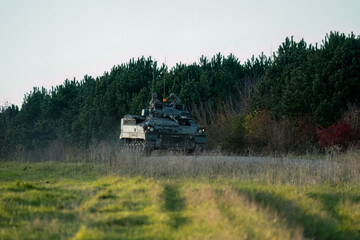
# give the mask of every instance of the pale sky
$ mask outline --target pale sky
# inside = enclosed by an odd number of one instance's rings
[[[226,56],[232,52],[242,62],[263,52],[268,56],[277,49],[287,36],[293,36],[297,42],[303,37],[307,43],[321,42],[329,31],[338,31],[347,35],[352,32],[356,35],[360,35],[360,0],[304,0],[300,1],[280,0],[223,0],[219,1],[205,0],[158,0],[23,0],[0,0],[0,107],[6,101],[20,106],[25,93],[30,92],[34,86],[48,88],[62,84],[66,78],[81,80],[86,73],[94,77],[100,76],[106,71],[110,71],[113,66],[128,62],[130,58],[151,57],[160,63],[166,62],[169,68],[180,62],[188,64],[198,61],[202,54],[210,58],[219,52]]]

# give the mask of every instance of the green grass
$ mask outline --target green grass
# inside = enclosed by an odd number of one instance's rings
[[[248,180],[238,176],[204,177],[152,177],[139,174],[131,175],[110,171],[108,167],[101,163],[90,164],[49,162],[39,163],[21,163],[9,162],[0,164],[0,239],[305,239],[360,239],[360,183],[351,181],[345,182],[320,182],[301,184],[277,180],[275,182],[261,178],[257,180],[250,176]]]

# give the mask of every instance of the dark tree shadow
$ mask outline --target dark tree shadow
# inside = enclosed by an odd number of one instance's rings
[[[249,200],[257,203],[266,208],[269,208],[274,210],[287,221],[289,227],[302,226],[304,230],[304,237],[316,239],[332,239],[336,240],[341,239],[360,239],[360,233],[350,230],[338,228],[337,220],[342,221],[343,219],[335,213],[335,210],[327,203],[329,207],[328,213],[335,218],[324,218],[314,214],[309,213],[305,211],[295,203],[274,194],[256,190],[252,190],[237,188],[239,193],[247,196]]]
[[[167,211],[169,212],[170,219],[169,223],[172,228],[177,228],[187,223],[189,219],[183,216],[182,216],[181,212],[185,207],[185,202],[183,196],[182,198],[179,191],[178,186],[177,186],[173,184],[168,184],[164,186],[163,196],[164,200],[164,204],[163,208]]]
[[[341,193],[315,193],[309,192],[307,196],[314,199],[319,199],[322,203],[324,207],[331,217],[335,219],[340,222],[345,222],[345,221],[349,222],[353,221],[352,219],[346,216],[341,214],[336,210],[336,206],[341,202],[346,200],[351,202],[352,203],[356,204],[360,202],[360,195],[353,194],[349,194],[345,195]],[[358,236],[360,239],[360,232],[358,232],[359,236]]]

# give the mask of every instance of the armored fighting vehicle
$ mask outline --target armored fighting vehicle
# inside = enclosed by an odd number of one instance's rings
[[[140,150],[147,153],[157,149],[183,150],[189,152],[196,150],[202,150],[206,142],[206,133],[205,128],[200,127],[191,117],[184,104],[182,104],[179,98],[173,93],[166,99],[161,102],[157,99],[157,94],[153,93],[148,109],[143,109],[141,116],[135,115],[126,115],[121,120],[121,130],[120,139],[123,145],[128,148]]]

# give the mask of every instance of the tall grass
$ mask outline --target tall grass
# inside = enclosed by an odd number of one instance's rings
[[[111,173],[132,176],[139,176],[161,178],[220,178],[224,177],[237,179],[246,181],[248,180],[267,183],[277,183],[297,185],[314,184],[335,184],[358,183],[360,179],[360,154],[359,150],[350,150],[345,153],[331,152],[319,159],[296,158],[290,157],[245,157],[225,156],[218,152],[209,152],[198,155],[188,156],[179,152],[167,153],[163,156],[144,156],[138,152],[129,152],[119,147],[115,148],[103,144],[93,147],[86,157],[78,160],[85,163],[90,163],[94,166],[100,164],[104,171]]]
[[[122,148],[116,143],[111,144],[102,142],[91,145],[87,151],[82,151],[76,148],[64,148],[64,146],[58,146],[52,145],[49,149],[33,154],[20,154],[12,160],[23,162],[42,161],[60,161],[81,163],[85,163],[91,168],[101,169],[102,172],[116,174],[131,176],[139,176],[159,178],[222,178],[222,177],[268,183],[278,183],[299,185],[310,184],[320,184],[324,183],[335,184],[357,183],[360,179],[360,151],[356,149],[351,149],[344,153],[333,149],[317,159],[309,159],[308,155],[302,159],[298,157],[247,157],[225,156],[219,151],[206,152],[198,155],[193,155],[189,156],[181,152],[165,152],[165,154],[157,152],[153,153],[152,156],[145,156],[140,152],[132,152]],[[61,152],[53,148],[62,148]]]

